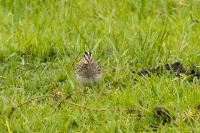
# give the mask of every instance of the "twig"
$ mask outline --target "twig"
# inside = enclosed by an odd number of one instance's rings
[[[7,116],[10,117],[16,109],[17,108],[18,108],[28,103],[33,101],[34,100],[35,100],[46,97],[55,97],[52,95],[42,95],[44,96],[39,96],[32,98],[30,98],[30,99],[15,106],[13,106],[11,111],[9,115]]]
[[[28,100],[21,103],[17,105],[12,107],[12,110],[10,114],[9,113],[9,117],[11,116],[16,109],[20,107],[33,101],[33,100],[37,100],[43,98],[49,97],[56,98],[61,98],[69,104],[82,108],[83,108],[95,111],[129,111],[129,109],[108,109],[104,108],[100,109],[84,105],[72,102],[73,101],[66,100],[72,96],[70,95],[71,96],[67,96],[63,97],[64,96],[60,94],[58,95],[54,94],[56,95],[45,95],[39,96],[32,98],[31,98]],[[59,97],[60,95],[61,97]]]
[[[19,104],[20,105],[18,105],[13,108],[17,108],[26,104],[34,100],[35,100],[46,97],[55,97],[52,95],[41,95],[43,96],[39,96],[32,98],[31,98],[28,100]]]
[[[24,105],[25,104],[26,104],[30,102],[41,98],[50,97],[54,97],[54,95],[42,95],[44,96],[39,96],[31,98],[27,101],[21,103],[14,107],[17,108]]]

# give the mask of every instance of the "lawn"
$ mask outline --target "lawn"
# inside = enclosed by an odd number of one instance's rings
[[[187,80],[188,75],[182,74],[179,76],[169,72],[164,72],[160,75],[153,74],[149,77],[136,74],[144,68],[152,69],[167,63],[181,62],[186,69],[196,68],[200,67],[200,0],[154,0],[0,0],[0,132],[48,133],[61,132],[106,132],[110,133],[115,132],[200,132],[200,111],[197,107],[200,103],[200,79],[196,78],[191,81]],[[102,63],[103,69],[103,80],[96,86],[86,88],[80,85],[75,76],[74,65],[82,58],[84,51],[91,51],[95,59]],[[162,109],[160,115],[158,109]]]

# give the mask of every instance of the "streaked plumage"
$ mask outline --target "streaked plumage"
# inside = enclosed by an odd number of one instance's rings
[[[93,61],[92,54],[91,52],[85,52],[84,54],[84,58],[76,65],[75,66],[75,72],[78,80],[85,86],[96,85],[98,83],[102,76],[102,68],[100,64],[94,60]]]

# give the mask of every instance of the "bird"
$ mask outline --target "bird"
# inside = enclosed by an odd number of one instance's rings
[[[75,65],[75,71],[76,77],[83,86],[93,86],[97,85],[102,78],[102,72],[103,70],[101,64],[93,59],[92,54],[91,52],[84,52],[83,58]]]

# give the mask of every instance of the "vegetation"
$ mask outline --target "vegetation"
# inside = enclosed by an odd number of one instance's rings
[[[182,62],[185,68],[200,65],[200,0],[126,0],[0,0],[0,132],[39,132],[43,133],[54,132],[150,132],[154,131],[161,132],[187,132],[191,131],[196,132],[200,132],[200,114],[196,108],[200,103],[200,88],[199,79],[195,79],[191,82],[184,80],[185,74],[180,77],[167,73],[158,76],[154,74],[150,77],[146,76],[140,76],[133,72],[137,72],[144,68],[154,68],[161,65],[178,61]],[[84,88],[76,81],[73,66],[82,56],[85,51],[92,51],[96,59],[100,61],[104,68],[104,74],[102,82],[97,87],[88,88]]]

